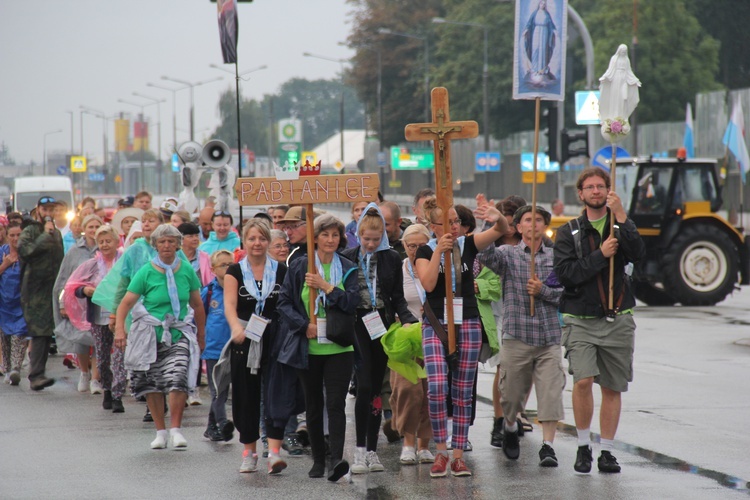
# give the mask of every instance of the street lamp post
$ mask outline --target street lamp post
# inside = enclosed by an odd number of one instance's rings
[[[429,85],[429,43],[428,38],[425,34],[425,36],[408,33],[395,32],[387,28],[381,28],[377,30],[379,34],[398,36],[415,39],[423,41],[424,45],[425,58],[424,59],[424,93],[425,115],[425,122],[431,122],[431,117],[429,101],[430,90]]]
[[[132,95],[146,99],[157,105],[157,130],[158,140],[157,138],[158,146],[157,163],[158,185],[159,194],[163,192],[162,187],[162,171],[163,165],[161,157],[161,149],[162,145],[161,138],[161,128],[160,105],[161,103],[166,102],[166,99],[159,99],[144,95],[134,91]]]
[[[82,114],[88,114],[102,119],[103,135],[103,160],[104,168],[107,168],[108,164],[108,148],[107,125],[107,118],[105,113],[101,111],[82,105],[80,107]],[[86,184],[83,181],[82,184]]]
[[[70,116],[70,151],[71,157],[74,153],[74,111],[66,110],[65,112],[69,114]]]
[[[160,79],[174,82],[185,86],[190,89],[190,140],[193,141],[194,139],[194,88],[198,86],[217,81],[224,79],[221,77],[217,77],[212,79],[201,81],[194,83],[189,82],[182,80],[177,79],[166,76],[162,76]]]
[[[43,173],[46,177],[47,173],[47,152],[46,141],[48,136],[62,132],[62,129],[58,129],[58,130],[47,132],[43,134]]]
[[[489,117],[488,79],[489,74],[488,57],[488,42],[489,26],[481,23],[463,22],[453,21],[438,17],[433,17],[432,22],[436,24],[450,24],[454,25],[478,27],[484,29],[484,43],[483,66],[483,114],[484,136],[484,150],[489,153],[490,150]]]
[[[344,149],[344,72],[344,64],[348,59],[337,59],[313,54],[305,51],[302,56],[315,58],[329,61],[339,63],[341,67],[341,87],[340,110],[340,152],[342,168],[345,166]]]

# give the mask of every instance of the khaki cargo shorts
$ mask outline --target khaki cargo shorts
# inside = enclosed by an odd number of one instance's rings
[[[605,318],[595,318],[585,319],[567,316],[563,316],[562,344],[566,349],[565,355],[569,363],[569,373],[573,376],[574,382],[594,376],[594,383],[617,392],[627,392],[629,382],[633,381],[633,360],[635,329],[635,323],[632,314],[621,314],[616,317],[614,322],[607,322]]]

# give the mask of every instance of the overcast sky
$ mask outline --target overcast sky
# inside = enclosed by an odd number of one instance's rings
[[[0,142],[4,142],[18,163],[42,162],[45,133],[63,130],[47,136],[47,151],[71,150],[70,110],[74,112],[74,150],[80,151],[80,105],[95,109],[112,116],[120,112],[138,114],[139,107],[119,103],[118,98],[143,104],[150,101],[131,95],[134,91],[151,97],[167,99],[161,106],[162,150],[165,155],[172,142],[173,93],[146,86],[149,81],[166,87],[179,88],[179,84],[161,80],[163,75],[194,83],[222,76],[224,80],[194,88],[196,140],[218,125],[217,103],[219,94],[228,88],[234,89],[234,76],[208,67],[212,63],[222,65],[215,3],[205,0],[0,0]],[[266,64],[269,68],[253,73],[241,89],[244,97],[260,99],[265,94],[277,92],[281,84],[293,77],[312,79],[335,77],[339,69],[339,64],[302,56],[305,51],[332,58],[347,58],[353,55],[350,49],[337,45],[346,39],[351,29],[350,6],[343,0],[255,0],[251,3],[239,3],[239,36],[238,57],[240,73]],[[102,119],[84,114],[84,150],[89,156],[102,157]],[[189,89],[176,92],[177,143],[189,140]],[[151,149],[156,150],[156,105],[144,109],[152,124]],[[114,141],[111,121],[109,125],[110,149]]]

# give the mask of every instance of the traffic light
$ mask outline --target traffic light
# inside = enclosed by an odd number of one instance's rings
[[[562,152],[561,157],[561,163],[566,163],[570,158],[578,156],[589,156],[588,145],[588,129],[584,128],[583,130],[568,131],[566,128],[561,131]]]
[[[548,141],[548,149],[545,151],[550,161],[554,162],[558,161],[558,132],[557,128],[558,118],[558,109],[556,104],[553,104],[542,112],[543,116],[545,120],[546,126],[542,131],[547,137]]]

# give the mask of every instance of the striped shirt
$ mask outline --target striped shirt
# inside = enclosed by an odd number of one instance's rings
[[[502,333],[504,337],[509,336],[531,346],[559,345],[561,341],[561,329],[558,317],[558,305],[563,291],[563,287],[553,288],[545,284],[553,270],[553,249],[542,245],[535,255],[535,273],[543,283],[540,295],[535,298],[535,315],[530,317],[530,297],[526,288],[530,273],[530,248],[522,241],[517,245],[503,245],[497,248],[491,245],[477,256],[479,261],[500,276],[503,288],[502,298],[503,304]]]

